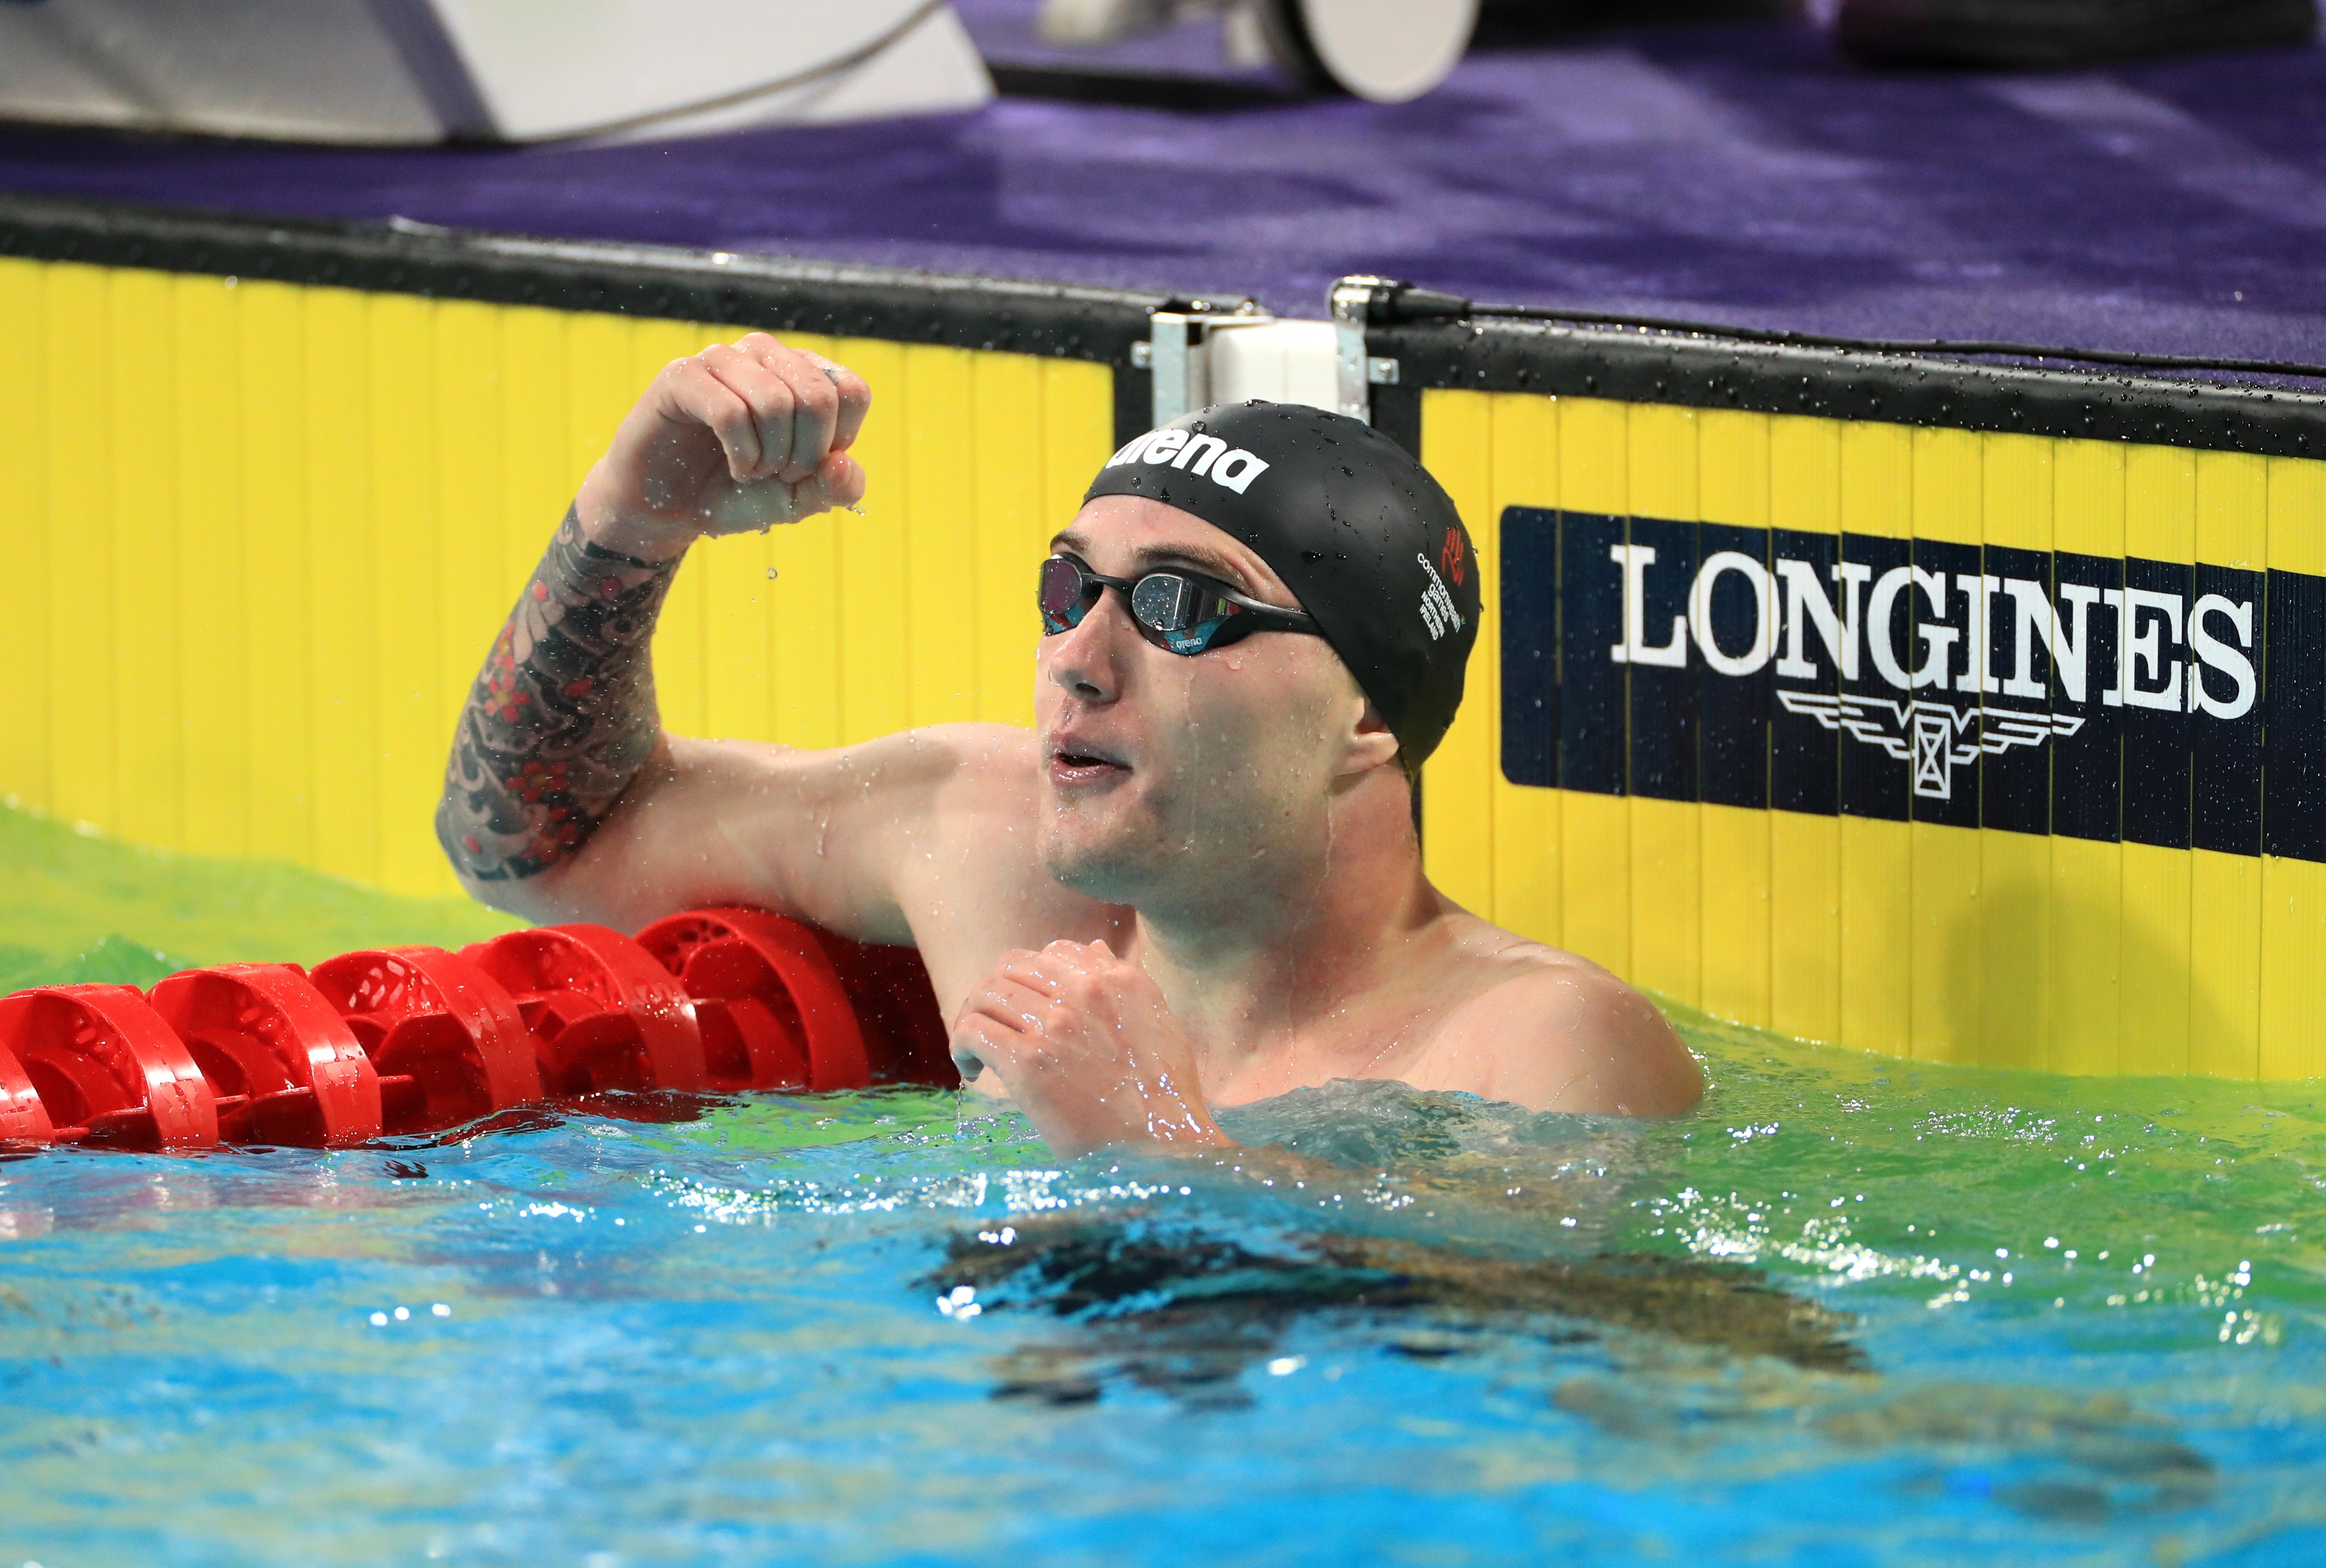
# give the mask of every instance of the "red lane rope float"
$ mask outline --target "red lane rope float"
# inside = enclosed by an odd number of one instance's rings
[[[50,1143],[55,1133],[42,1098],[21,1062],[7,1046],[0,1044],[0,1142]]]
[[[349,1025],[298,969],[282,964],[232,964],[180,973],[157,983],[149,994],[154,1011],[175,1032],[195,1061],[214,1099],[221,1138],[227,1142],[341,1147],[377,1138],[384,1129],[379,1077]]]
[[[541,1077],[519,1003],[506,988],[467,960],[436,947],[404,947],[348,953],[319,964],[308,977],[327,1002],[343,1017],[380,1076],[385,1132],[396,1135],[432,1133],[543,1099]]]
[[[586,923],[511,932],[461,953],[414,946],[343,954],[306,973],[289,964],[231,964],[172,975],[146,994],[116,984],[46,987],[0,998],[0,1142],[149,1149],[205,1148],[224,1142],[343,1146],[388,1135],[432,1134],[549,1099],[567,1103],[610,1091],[697,1093],[784,1089],[842,1090],[889,1081],[955,1085],[944,1021],[916,951],[861,944],[758,910],[722,908],[671,915],[632,938]],[[684,1111],[617,1099],[596,1109],[656,1119]]]
[[[895,1081],[958,1088],[959,1077],[951,1062],[948,1034],[926,970],[915,949],[859,943],[810,925],[749,908],[718,908],[675,914],[641,930],[637,941],[681,980],[694,999],[716,1089],[805,1087],[817,1091]]]
[[[534,1045],[543,1087],[553,1099],[613,1090],[700,1092],[709,1088],[702,1041],[692,1000],[676,979],[637,942],[605,926],[577,923],[514,932],[464,950],[461,955],[514,995]]]
[[[715,909],[672,915],[640,931],[637,943],[681,981],[694,1001],[713,1088],[730,1090],[758,1087],[819,1090],[862,1088],[873,1081],[866,1043],[846,986],[828,953],[807,926],[761,912],[744,909]]]
[[[27,1140],[143,1149],[203,1147],[220,1142],[215,1099],[188,1048],[133,987],[87,984],[37,988],[0,998],[0,1053],[11,1057],[39,1096],[40,1115]],[[39,1137],[39,1123],[48,1126],[48,1137]]]
[[[914,948],[860,943],[814,928],[808,928],[828,951],[847,988],[875,1065],[874,1079],[950,1089],[960,1088],[961,1078],[950,1056],[950,1032],[918,951]]]

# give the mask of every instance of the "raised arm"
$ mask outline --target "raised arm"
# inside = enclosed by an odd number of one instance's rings
[[[697,537],[759,529],[856,502],[866,478],[848,454],[869,407],[870,391],[853,372],[756,333],[666,366],[621,423],[606,456],[594,467],[488,654],[458,726],[437,820],[440,839],[464,882],[483,900],[527,914],[597,913],[589,876],[569,887],[596,834],[656,756],[656,783],[681,787],[694,782],[659,726],[648,650],[658,611],[684,552]],[[714,795],[721,782],[748,792],[751,768],[693,742]],[[652,882],[656,867],[629,868]]]

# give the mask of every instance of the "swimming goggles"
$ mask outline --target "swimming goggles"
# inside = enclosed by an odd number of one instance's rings
[[[1038,600],[1046,636],[1059,635],[1078,626],[1109,588],[1121,593],[1144,639],[1176,654],[1190,656],[1235,642],[1255,631],[1276,630],[1323,636],[1317,623],[1305,613],[1268,606],[1242,594],[1216,579],[1179,568],[1156,569],[1132,580],[1101,576],[1075,556],[1062,552],[1047,558],[1041,569]]]

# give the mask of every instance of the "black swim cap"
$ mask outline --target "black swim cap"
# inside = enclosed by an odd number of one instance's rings
[[[1194,412],[1138,438],[1112,457],[1084,497],[1141,496],[1185,510],[1236,537],[1266,561],[1298,598],[1399,740],[1405,765],[1414,769],[1438,746],[1462,700],[1466,661],[1476,636],[1481,585],[1471,543],[1453,502],[1437,482],[1403,449],[1361,421],[1308,406],[1256,400]]]

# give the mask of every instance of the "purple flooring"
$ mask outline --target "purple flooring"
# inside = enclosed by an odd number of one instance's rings
[[[1845,66],[1805,24],[1761,23],[1618,32],[1523,51],[1475,53],[1437,95],[1399,107],[1318,100],[1205,113],[1010,98],[971,115],[617,147],[377,152],[0,130],[0,189],[347,218],[408,218],[485,229],[626,239],[1152,288],[1251,292],[1281,312],[1317,316],[1334,275],[1372,270],[1476,297],[1863,335],[1987,337],[2122,349],[2326,360],[2326,48],[2249,51],[2056,76],[1874,75]]]

